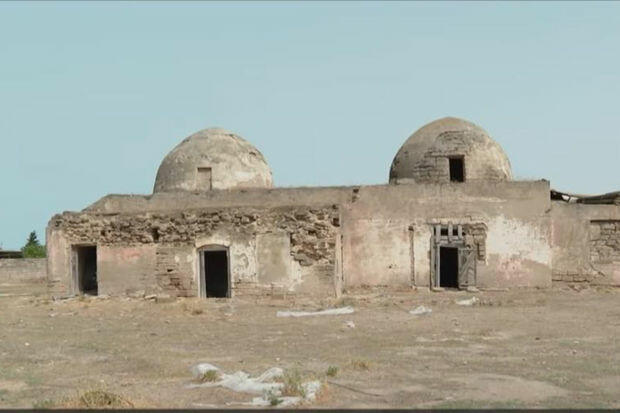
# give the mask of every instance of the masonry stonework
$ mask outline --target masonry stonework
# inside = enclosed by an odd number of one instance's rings
[[[140,290],[140,285],[145,284],[144,290],[161,291],[183,296],[196,296],[196,278],[193,253],[197,240],[208,240],[213,234],[224,234],[236,243],[252,244],[257,234],[276,232],[286,233],[290,238],[290,258],[303,267],[312,267],[320,275],[333,272],[335,263],[335,234],[337,230],[338,209],[332,206],[324,207],[284,207],[265,210],[258,208],[236,208],[205,210],[193,210],[165,213],[131,213],[127,214],[93,213],[63,213],[52,218],[50,225],[51,231],[60,232],[68,245],[94,244],[104,253],[112,248],[117,250],[115,257],[127,263],[147,253],[145,248],[152,248],[152,257],[137,268],[144,268],[152,264],[153,272],[146,283],[138,283],[134,290]],[[236,281],[257,286],[261,283],[256,277],[255,266],[249,262],[255,260],[254,251],[240,253],[233,246],[233,264],[238,265]],[[101,281],[105,280],[107,274],[100,273]],[[119,267],[109,272],[118,272],[123,269]],[[65,275],[65,283],[70,283],[69,277]],[[118,281],[119,285],[129,283]]]
[[[590,250],[591,262],[599,264],[603,264],[620,263],[620,220],[610,221],[591,221],[590,226]]]
[[[51,293],[80,294],[96,280],[96,294],[157,294],[209,297],[208,286],[220,281],[228,291],[219,297],[259,294],[282,294],[339,295],[357,287],[429,288],[434,282],[453,278],[462,264],[477,288],[551,287],[552,281],[620,285],[619,235],[620,205],[585,205],[557,201],[547,180],[513,181],[510,162],[500,145],[478,126],[462,119],[442,118],[419,129],[401,146],[390,168],[388,185],[283,188],[273,187],[271,170],[262,153],[236,134],[220,129],[207,129],[187,137],[166,156],[158,170],[153,195],[107,195],[80,212],[67,212],[53,216],[47,228],[47,274]],[[445,261],[433,238],[437,225],[462,229],[458,262]],[[450,159],[462,161],[463,179],[452,177]],[[221,265],[207,259],[218,254]],[[452,248],[448,239],[444,252]],[[434,277],[434,270],[441,271],[440,277]]]

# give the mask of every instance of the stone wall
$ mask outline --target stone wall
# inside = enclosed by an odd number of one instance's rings
[[[492,165],[499,164],[499,160],[493,159],[488,162],[481,162],[479,153],[495,154],[484,145],[493,145],[472,131],[449,131],[439,135],[435,145],[430,148],[413,168],[413,179],[417,182],[427,182],[446,183],[450,181],[449,170],[449,157],[458,155],[463,157],[464,165],[465,181],[472,180],[506,180],[506,173],[499,168],[483,167],[488,164]],[[477,146],[484,146],[484,151],[480,150]]]
[[[446,183],[450,181],[449,170],[449,158],[460,158],[464,160],[464,177],[466,182],[473,181],[482,181],[486,182],[510,180],[512,176],[510,162],[499,144],[489,137],[487,132],[478,126],[464,120],[455,118],[443,118],[430,123],[424,126],[411,135],[399,150],[393,161],[390,171],[390,184],[414,182],[421,183]]]
[[[197,248],[215,244],[229,247],[234,291],[259,292],[267,288],[282,291],[333,293],[335,289],[364,285],[429,286],[431,277],[430,247],[433,224],[448,222],[463,225],[470,244],[477,245],[477,281],[480,288],[523,286],[547,287],[551,285],[551,224],[548,181],[470,181],[462,183],[361,186],[357,187],[289,188],[219,191],[198,194],[107,196],[81,213],[67,213],[54,217],[50,222],[47,236],[55,247],[48,251],[51,278],[68,279],[71,244],[94,243],[102,247],[107,268],[101,281],[119,279],[113,273],[123,274],[135,281],[130,288],[173,292],[177,295],[195,295],[198,290],[197,263]],[[291,263],[283,261],[282,248],[287,248]],[[136,258],[136,248],[141,248],[140,255],[152,257],[141,261]],[[113,262],[123,262],[126,270],[122,271]],[[288,271],[292,274],[284,278],[275,273]],[[127,286],[131,283],[121,280],[114,285]],[[115,290],[114,294],[123,294],[127,290]]]
[[[570,204],[558,201],[552,203],[553,282],[579,283],[583,282],[600,285],[620,285],[620,206],[614,205],[600,205]]]
[[[620,220],[603,220],[599,221],[590,221],[590,257],[593,264],[609,264],[616,263],[620,264]]]
[[[258,234],[273,233],[287,234],[290,238],[290,256],[297,274],[278,274],[280,288],[303,288],[305,274],[309,286],[317,282],[311,278],[319,278],[324,287],[333,289],[333,280],[325,274],[333,275],[335,263],[335,246],[339,223],[339,212],[336,206],[301,207],[259,208],[253,207],[189,209],[185,211],[130,213],[69,212],[54,216],[48,226],[49,239],[55,240],[54,234],[60,234],[64,242],[55,242],[59,247],[83,244],[96,244],[98,250],[98,275],[101,291],[113,294],[130,293],[129,289],[155,292],[164,291],[175,295],[192,296],[197,294],[197,274],[196,249],[207,244],[222,244],[230,248],[233,289],[238,286],[247,291],[253,287],[265,287],[264,283],[258,278],[256,268],[256,238]],[[49,274],[53,278],[57,278],[70,290],[70,265],[65,261],[63,274]],[[54,245],[50,245],[50,254],[56,255]],[[150,259],[138,259],[148,255]]]
[[[0,283],[17,283],[46,280],[46,272],[47,260],[44,258],[20,258],[18,259],[0,259]]]

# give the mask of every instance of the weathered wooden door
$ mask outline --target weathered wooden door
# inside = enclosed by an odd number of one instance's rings
[[[476,282],[476,255],[474,249],[468,246],[459,247],[459,256],[458,281],[459,289],[465,289],[470,286],[475,286]]]

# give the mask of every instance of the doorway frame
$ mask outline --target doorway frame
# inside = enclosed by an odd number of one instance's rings
[[[220,297],[223,298],[232,298],[232,284],[231,269],[230,250],[229,246],[221,244],[209,244],[201,247],[197,248],[198,260],[198,296],[201,298],[217,298],[215,297],[207,297],[207,293],[206,289],[207,283],[207,278],[205,262],[205,252],[216,251],[226,251],[227,267],[227,292],[226,297]]]
[[[431,230],[430,255],[430,289],[442,290],[447,287],[441,287],[441,257],[440,248],[444,247],[457,248],[458,252],[458,290],[476,286],[477,281],[476,257],[473,261],[473,273],[472,277],[468,277],[466,284],[462,286],[460,276],[462,269],[462,253],[465,251],[472,254],[475,249],[475,245],[468,241],[465,235],[465,228],[466,224],[453,223],[449,222],[448,224],[431,224]]]
[[[79,243],[77,244],[71,244],[70,253],[71,279],[72,291],[74,295],[83,295],[87,293],[80,288],[79,259],[79,254],[78,250],[82,248],[89,247],[95,248],[95,254],[96,258],[95,263],[96,269],[97,291],[99,291],[99,259],[98,248],[97,244],[93,243]]]
[[[454,288],[452,287],[441,287],[441,248],[452,248],[456,250],[457,268],[456,272],[457,282],[457,289],[461,289],[458,286],[459,282],[458,277],[460,269],[460,251],[464,245],[463,243],[438,243],[436,249],[436,255],[437,259],[436,266],[436,284],[435,288]]]

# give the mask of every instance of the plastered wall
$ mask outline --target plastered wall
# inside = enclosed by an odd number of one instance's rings
[[[396,284],[403,285],[429,286],[431,273],[431,229],[433,225],[450,223],[486,229],[483,251],[477,262],[479,287],[551,286],[550,209],[548,181],[531,182],[499,182],[428,185],[421,184],[362,187],[356,190],[351,202],[343,207],[343,269],[345,286]]]
[[[47,263],[45,258],[20,258],[16,259],[0,259],[0,283],[17,283],[37,281],[44,281],[46,277],[46,271]]]
[[[585,282],[604,285],[620,285],[620,260],[617,255],[620,250],[620,238],[619,233],[616,229],[620,224],[620,205],[602,205],[570,204],[563,202],[552,202],[552,219],[553,280],[560,282]]]
[[[199,277],[198,248],[213,244],[228,246],[231,259],[233,293],[263,293],[267,291],[286,291],[328,295],[360,285],[429,286],[431,275],[431,229],[435,224],[462,224],[477,247],[477,285],[482,288],[523,286],[546,287],[551,286],[551,269],[557,247],[552,250],[552,216],[548,181],[496,181],[435,184],[384,185],[353,187],[311,188],[284,188],[257,190],[215,191],[205,194],[161,194],[150,196],[107,196],[81,213],[67,213],[55,216],[48,227],[49,277],[70,290],[70,246],[75,243],[93,242],[100,246],[99,264],[103,291],[120,294],[133,290],[162,291],[192,296],[198,293]]]

